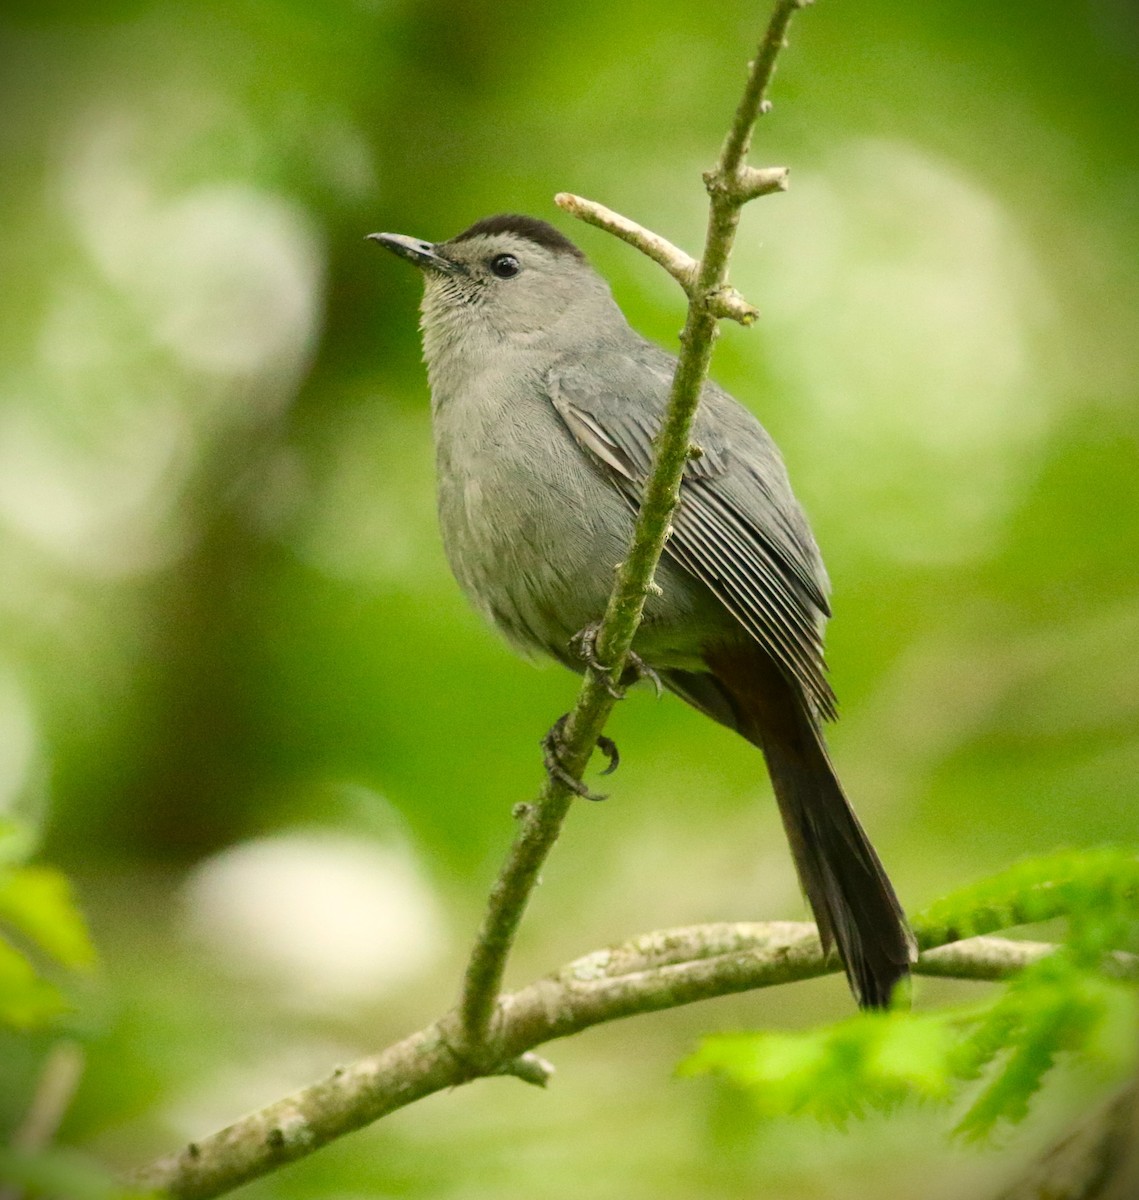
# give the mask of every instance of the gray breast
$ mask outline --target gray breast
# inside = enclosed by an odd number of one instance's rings
[[[439,513],[445,549],[454,574],[473,604],[511,641],[527,652],[543,651],[565,659],[567,641],[582,627],[601,615],[631,531],[631,515],[619,495],[575,445],[535,378],[512,379],[488,371],[464,394],[436,397],[434,408]]]

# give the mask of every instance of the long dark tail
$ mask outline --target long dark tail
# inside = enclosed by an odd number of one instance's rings
[[[894,986],[908,974],[916,947],[891,884],[874,849],[844,793],[817,730],[807,727],[794,742],[772,735],[763,736],[762,746],[802,885],[815,916],[825,948],[835,943],[856,1000],[864,1007],[879,1008],[887,1006]]]
[[[909,974],[910,963],[916,958],[916,945],[887,874],[842,789],[818,727],[795,691],[759,649],[752,653],[710,654],[713,677],[673,673],[665,679],[683,697],[723,723],[731,725],[763,751],[802,887],[815,917],[824,948],[836,947],[855,998],[863,1008],[886,1008],[895,985]]]

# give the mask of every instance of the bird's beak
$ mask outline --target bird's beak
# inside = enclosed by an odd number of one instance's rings
[[[367,235],[367,240],[372,240],[421,269],[435,271],[447,274],[466,274],[464,267],[439,253],[434,244],[413,237],[389,233],[374,233]]]

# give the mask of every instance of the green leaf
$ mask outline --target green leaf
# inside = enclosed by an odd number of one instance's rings
[[[1134,1069],[1133,1039],[1128,1036],[1139,1021],[1139,990],[1091,970],[1081,956],[1063,948],[1028,968],[987,1004],[933,1013],[863,1013],[835,1025],[801,1033],[748,1033],[707,1038],[680,1069],[683,1074],[716,1073],[744,1091],[758,1114],[765,1117],[804,1115],[839,1126],[870,1111],[889,1112],[904,1103],[951,1101],[972,1086],[973,1097],[954,1132],[971,1140],[985,1140],[1002,1124],[1019,1122],[1028,1114],[1030,1102],[1061,1055],[1077,1055],[1121,1075]]]
[[[804,1072],[814,1072],[821,1065],[825,1047],[822,1031],[805,1034],[743,1033],[712,1036],[702,1039],[699,1048],[678,1066],[680,1075],[693,1075],[715,1072],[746,1086],[761,1086],[780,1081]]]
[[[1121,1029],[1133,1030],[1139,1017],[1139,999],[1134,988],[1087,971],[1075,956],[1060,952],[1036,964],[1014,980],[979,1022],[975,1034],[958,1044],[954,1066],[961,1079],[974,1079],[988,1071],[987,1081],[960,1120],[955,1132],[973,1141],[988,1138],[1001,1122],[1017,1123],[1027,1115],[1029,1103],[1060,1054],[1079,1055],[1121,1073],[1133,1065],[1132,1037],[1116,1038]]]
[[[75,904],[69,882],[63,874],[52,868],[40,866],[0,869],[0,922],[23,935],[61,965],[74,970],[88,969],[95,963],[95,953],[83,918]]]
[[[38,977],[32,965],[24,955],[0,937],[0,1023],[24,1030],[39,1028],[47,1024],[68,1007],[59,989]]]
[[[944,897],[913,918],[912,924],[923,947],[1060,917],[1071,918],[1076,943],[1091,953],[1133,942],[1139,909],[1139,850],[1110,847],[1061,853],[1030,860]]]
[[[685,1074],[715,1073],[746,1090],[757,1111],[766,1117],[805,1114],[839,1126],[869,1110],[890,1111],[907,1100],[948,1100],[954,1092],[950,1063],[955,1039],[950,1023],[943,1014],[916,1016],[900,1013],[863,1013],[834,1026],[799,1034],[758,1033],[708,1037],[680,1069]]]

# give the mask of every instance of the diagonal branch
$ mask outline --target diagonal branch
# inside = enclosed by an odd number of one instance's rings
[[[674,931],[574,963],[556,976],[509,995],[501,995],[506,960],[542,865],[556,841],[574,794],[569,784],[550,773],[535,803],[519,806],[520,828],[491,894],[469,961],[457,1010],[409,1038],[251,1116],[141,1173],[139,1183],[186,1199],[218,1196],[426,1094],[484,1075],[508,1072],[540,1084],[550,1069],[531,1053],[533,1046],[607,1020],[754,987],[808,977],[830,970],[812,926],[721,926]],[[657,437],[654,465],[643,492],[633,538],[599,629],[596,650],[607,671],[588,670],[574,708],[566,718],[559,760],[570,779],[581,778],[615,702],[608,679],[620,680],[669,530],[691,444],[691,427],[708,370],[718,320],[726,315],[749,324],[758,315],[727,283],[728,262],[742,204],[785,186],[785,170],[750,168],[744,161],[791,17],[810,0],[777,0],[715,168],[705,175],[710,209],[702,259],[696,263],[663,239],[610,214],[610,225],[624,223],[625,234],[680,279],[690,300],[664,424]]]
[[[666,270],[678,282],[690,299],[697,295],[699,262],[661,236],[626,217],[598,203],[570,193],[558,193],[554,200],[563,210],[584,221],[609,232],[633,246]],[[705,299],[715,317],[732,319],[745,326],[751,325],[759,316],[758,310],[733,288],[724,286]],[[769,187],[755,196],[785,189],[787,172],[782,168],[776,168],[783,182],[780,187]]]
[[[817,977],[838,970],[836,962],[823,954],[814,924],[777,922],[702,925],[658,931],[577,959],[550,976],[500,998],[493,1050],[480,1068],[460,1053],[461,1015],[456,1011],[376,1054],[335,1070],[329,1077],[280,1100],[138,1172],[132,1183],[179,1200],[209,1200],[268,1173],[429,1094],[487,1075],[511,1073],[541,1084],[550,1069],[532,1052],[535,1047],[609,1021],[735,993]],[[926,950],[913,969],[918,973],[981,980],[1004,979],[1054,950],[1050,944],[981,937]]]
[[[715,168],[705,176],[710,208],[703,257],[693,268],[686,322],[665,420],[658,435],[653,469],[645,485],[633,538],[599,629],[596,646],[609,678],[620,680],[667,537],[689,452],[692,424],[710,362],[717,321],[732,295],[727,289],[728,261],[742,205],[763,190],[756,181],[761,174],[769,184],[777,173],[755,172],[743,162],[792,15],[810,0],[777,0]],[[507,959],[538,873],[559,834],[574,795],[567,783],[550,775],[535,803],[521,807],[521,826],[489,898],[488,907],[467,965],[459,1009],[461,1016],[460,1040],[465,1058],[476,1065],[485,1060],[496,1033],[493,1027]],[[570,777],[580,780],[615,703],[606,677],[591,668],[565,723],[560,762]],[[659,260],[676,249],[655,235]]]
[[[695,259],[660,235],[602,205],[570,193],[558,193],[555,197],[555,204],[577,218],[604,230],[633,246],[666,270],[680,285],[690,297],[695,289],[699,265]]]

